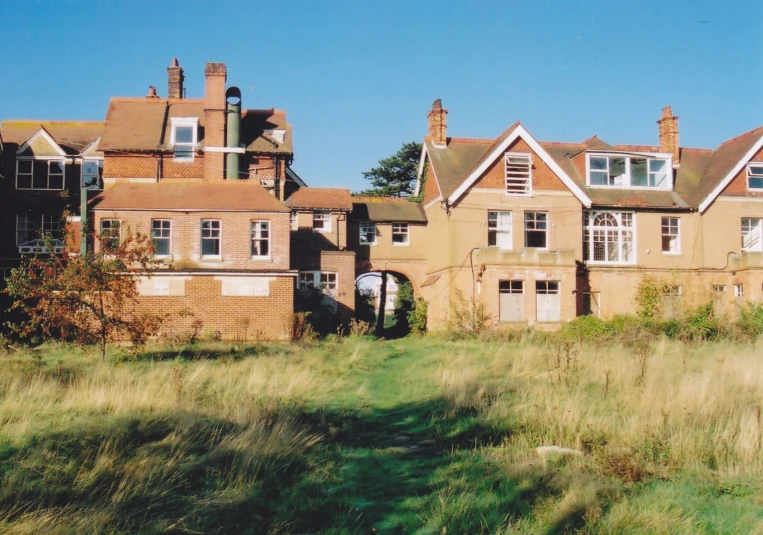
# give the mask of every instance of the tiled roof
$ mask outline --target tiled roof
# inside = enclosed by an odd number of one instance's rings
[[[169,150],[170,132],[170,117],[197,117],[199,121],[199,146],[204,147],[205,108],[204,99],[117,98],[116,98],[112,98],[106,116],[105,131],[99,147],[103,150],[146,151]],[[291,154],[293,152],[291,127],[287,124],[284,110],[242,110],[240,143],[250,152]],[[284,138],[282,142],[265,132],[269,130],[285,130]]]
[[[16,150],[38,132],[41,128],[45,129],[62,149],[68,154],[73,155],[80,154],[102,134],[104,129],[104,123],[91,121],[49,121],[27,120],[7,120],[0,123],[0,133],[5,145],[5,150]],[[10,149],[12,144],[14,148]]]
[[[161,183],[155,184],[119,183],[107,188],[92,200],[93,210],[126,211],[132,210],[151,211],[176,210],[199,211],[274,212],[290,212],[289,208],[269,193],[255,181],[227,183],[175,184]]]
[[[683,208],[696,208],[763,135],[763,127],[723,143],[717,150],[686,148],[680,148],[680,166],[675,170],[674,191],[620,189],[616,188],[592,188],[587,186],[585,178],[574,164],[573,157],[587,150],[650,152],[660,152],[660,146],[642,145],[611,145],[595,136],[579,143],[553,142],[538,142],[560,168],[584,191],[594,205],[620,207]],[[447,148],[437,148],[429,140],[425,140],[428,154],[444,198],[450,196],[519,123],[515,123],[494,140],[480,139],[449,138]]]
[[[424,210],[420,203],[413,202],[403,198],[381,197],[353,197],[353,207],[352,218],[361,221],[386,222],[399,222],[426,223],[427,221]]]
[[[323,209],[352,210],[353,202],[349,189],[333,188],[302,187],[296,191],[286,200],[286,204],[292,208]]]

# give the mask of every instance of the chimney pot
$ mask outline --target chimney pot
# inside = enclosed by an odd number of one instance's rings
[[[173,57],[171,66],[173,67],[177,67],[179,66],[178,59]]]
[[[149,86],[149,89],[148,94],[146,98],[158,98],[157,92],[155,86]]]
[[[428,136],[432,141],[435,146],[444,147],[447,145],[447,131],[446,116],[449,110],[442,108],[442,104],[441,99],[436,99],[433,103],[431,111],[427,114],[428,122]]]

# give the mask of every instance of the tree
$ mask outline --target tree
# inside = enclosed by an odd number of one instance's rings
[[[415,142],[407,142],[392,156],[379,160],[379,166],[363,173],[364,178],[370,181],[373,187],[360,193],[360,195],[406,197],[411,196],[414,191],[414,184],[417,177],[418,168],[422,147],[421,143]]]
[[[14,300],[9,311],[17,310],[23,313],[24,319],[9,327],[22,338],[39,337],[43,339],[57,338],[83,345],[97,344],[103,359],[108,342],[128,339],[137,347],[158,331],[163,317],[153,314],[136,312],[138,278],[151,275],[160,263],[153,258],[154,245],[148,236],[124,229],[120,238],[112,234],[98,237],[103,245],[98,252],[89,252],[84,255],[72,255],[65,250],[60,254],[37,255],[23,259],[20,267],[12,270],[5,292]],[[53,243],[50,234],[42,237],[48,251],[52,250]]]

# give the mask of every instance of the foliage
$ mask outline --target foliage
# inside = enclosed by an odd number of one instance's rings
[[[454,299],[450,301],[450,311],[446,325],[448,336],[452,339],[456,339],[473,338],[492,326],[494,322],[493,317],[486,312],[484,304],[479,300],[474,297],[466,298],[460,290],[456,290]]]
[[[402,336],[407,335],[410,331],[409,317],[414,308],[415,301],[412,284],[408,281],[403,281],[398,283],[394,313],[396,323],[394,328],[397,332],[398,336]]]
[[[412,194],[408,199],[409,201],[414,202],[423,202],[425,193],[425,188],[428,177],[428,165],[424,165],[421,176],[419,179],[419,189],[418,194]]]
[[[425,334],[427,331],[428,307],[428,303],[423,297],[416,297],[413,307],[408,314],[408,323],[410,328],[410,332],[414,334]]]
[[[736,324],[739,334],[744,338],[750,341],[756,341],[763,333],[763,304],[748,302],[742,309]]]
[[[43,339],[55,338],[74,342],[83,345],[97,344],[104,358],[107,343],[127,339],[139,348],[148,338],[157,332],[163,318],[156,314],[136,312],[138,278],[150,276],[160,264],[153,258],[154,248],[149,236],[123,229],[121,240],[108,236],[110,247],[82,255],[73,255],[65,251],[61,254],[32,256],[24,258],[20,266],[12,271],[5,290],[14,300],[10,311],[22,311],[24,318],[10,326],[19,336],[29,339],[38,336]],[[51,235],[45,235],[42,239],[50,251],[53,247]]]
[[[637,315],[643,319],[648,320],[656,320],[662,315],[662,298],[664,294],[664,284],[652,275],[645,275],[641,280],[638,286],[635,299],[637,307]]]
[[[413,194],[414,183],[417,177],[418,168],[422,147],[421,143],[415,142],[405,142],[396,153],[389,157],[379,160],[379,165],[369,171],[363,173],[364,178],[372,183],[372,188],[361,192],[360,195],[379,196],[407,197]]]
[[[337,311],[337,304],[334,300],[323,293],[320,288],[312,288],[308,289],[300,289],[295,296],[295,309],[298,313],[302,313],[301,317],[310,330],[306,332],[307,337],[315,336],[322,337],[331,334],[335,334],[340,326]],[[301,328],[295,329],[295,339],[303,339],[303,334],[299,332]]]
[[[376,319],[375,300],[373,293],[371,289],[365,289],[359,288],[356,284],[355,295],[355,317],[359,320],[373,325]]]

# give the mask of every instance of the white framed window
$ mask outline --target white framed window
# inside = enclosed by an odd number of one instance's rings
[[[270,257],[270,221],[264,220],[253,220],[251,223],[251,257],[259,259]]]
[[[152,219],[151,224],[151,235],[155,251],[154,252],[155,256],[162,257],[167,257],[171,255],[172,247],[171,248],[172,222],[168,219]]]
[[[102,179],[103,169],[103,160],[83,160],[81,168],[81,186],[90,190],[99,190],[103,189],[103,183]]]
[[[747,167],[747,185],[748,189],[755,189],[753,190],[763,189],[763,162],[751,162]]]
[[[338,294],[338,274],[333,272],[309,271],[298,272],[297,285],[298,290],[308,290],[317,289],[326,295],[335,298]]]
[[[629,264],[635,263],[636,259],[634,243],[635,239],[634,214],[630,212],[607,212],[585,211],[584,216],[584,260],[591,263],[612,264],[620,263]]]
[[[740,298],[744,296],[743,284],[734,284],[734,296],[738,298]]]
[[[61,234],[61,221],[60,217],[53,215],[48,214],[44,214],[42,217],[42,232],[50,235],[52,239],[56,240],[60,240]]]
[[[37,236],[34,219],[30,214],[18,214],[16,223],[16,245],[19,246],[26,244],[34,240]]]
[[[506,194],[513,196],[530,196],[532,189],[532,159],[531,154],[521,153],[507,152],[504,157],[506,188]]]
[[[291,231],[298,231],[299,227],[299,223],[298,214],[297,212],[291,212],[290,215],[290,227]]]
[[[680,218],[674,217],[662,217],[661,224],[662,252],[666,254],[680,254],[681,250],[680,243]]]
[[[331,214],[330,210],[315,210],[313,213],[313,231],[325,233],[330,232],[332,227]]]
[[[587,176],[589,186],[668,189],[672,189],[672,176],[669,157],[642,156],[595,154],[587,154]]]
[[[201,221],[201,258],[221,258],[221,220],[203,219]]]
[[[107,253],[115,251],[119,247],[121,235],[121,220],[114,218],[106,218],[100,220],[100,240],[103,251]]]
[[[17,189],[64,190],[65,162],[63,159],[40,160],[24,159],[18,159],[16,163],[17,164],[16,185]]]
[[[405,246],[409,245],[410,241],[409,236],[409,228],[408,223],[392,223],[392,240],[393,246]]]
[[[504,249],[509,250],[513,248],[512,239],[512,224],[510,211],[488,211],[488,246],[495,246]]]
[[[359,243],[362,245],[375,245],[377,237],[377,230],[376,223],[372,222],[361,222],[359,226]]]
[[[198,118],[194,117],[171,117],[171,127],[170,144],[173,148],[174,154],[175,161],[193,161],[195,154],[195,149],[198,142]]]
[[[763,251],[763,219],[759,218],[755,218],[743,217],[741,220],[741,231],[742,251],[758,252]]]
[[[546,249],[548,246],[548,213],[540,211],[526,211],[524,215],[525,247],[532,248]]]

